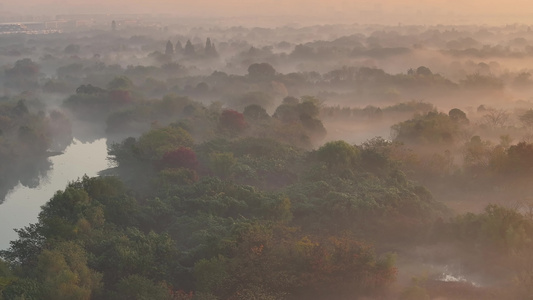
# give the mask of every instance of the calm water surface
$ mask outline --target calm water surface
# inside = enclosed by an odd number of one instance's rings
[[[100,139],[90,143],[82,143],[74,138],[74,142],[66,149],[62,155],[54,156],[49,158],[52,163],[52,168],[45,178],[41,178],[39,186],[35,188],[24,187],[19,183],[7,196],[5,200],[0,206],[0,249],[5,249],[9,247],[9,241],[16,239],[17,235],[13,229],[18,228],[22,228],[32,223],[36,223],[40,208],[44,204],[59,190],[63,190],[69,182],[80,178],[85,174],[90,177],[96,176],[98,172],[108,168],[106,139]]]

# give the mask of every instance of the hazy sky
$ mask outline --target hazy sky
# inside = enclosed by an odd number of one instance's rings
[[[506,16],[509,22],[514,21],[510,15],[520,15],[525,19],[530,18],[533,22],[533,2],[529,0],[488,1],[484,0],[353,0],[219,0],[93,0],[8,0],[0,0],[0,10],[24,14],[47,14],[54,15],[68,13],[170,13],[179,15],[202,16],[220,16],[227,17],[253,15],[283,16],[294,15],[313,17],[357,17],[361,16],[389,18],[398,18],[402,21],[408,21],[413,15],[428,19],[429,16],[438,15],[444,20],[446,15],[451,17],[473,15],[484,15],[488,19]]]

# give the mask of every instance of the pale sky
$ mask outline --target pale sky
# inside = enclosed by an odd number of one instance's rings
[[[53,15],[69,13],[168,13],[180,15],[203,16],[240,17],[250,15],[284,16],[291,15],[303,15],[309,17],[324,17],[370,15],[378,17],[389,18],[393,16],[403,15],[405,20],[409,20],[407,16],[419,16],[425,19],[434,14],[455,16],[482,15],[489,17],[502,16],[509,18],[508,22],[514,21],[510,15],[521,15],[524,20],[533,19],[533,0],[508,0],[504,1],[476,0],[313,0],[179,0],[35,0],[0,0],[0,10],[24,14],[46,14]]]

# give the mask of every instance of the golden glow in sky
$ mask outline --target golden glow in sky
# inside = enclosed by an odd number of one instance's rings
[[[70,13],[74,14],[85,13],[164,13],[184,16],[225,17],[236,17],[260,15],[265,16],[299,16],[323,18],[345,18],[362,16],[375,16],[376,22],[391,21],[386,18],[398,18],[402,21],[408,21],[411,16],[431,19],[431,15],[438,15],[445,20],[445,16],[504,16],[508,18],[507,22],[513,22],[512,15],[520,15],[525,18],[529,16],[533,21],[533,2],[524,0],[491,1],[473,0],[371,0],[327,0],[216,0],[126,0],[73,0],[69,1],[59,0],[34,0],[8,1],[4,0],[0,5],[0,10],[24,14],[48,14],[52,15]]]

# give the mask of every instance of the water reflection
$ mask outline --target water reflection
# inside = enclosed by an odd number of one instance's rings
[[[47,180],[47,172],[52,168],[52,163],[48,157],[35,157],[31,158],[28,158],[13,165],[5,165],[1,168],[0,177],[0,204],[2,204],[9,192],[18,185],[29,188],[37,188],[42,180]]]
[[[41,161],[34,165],[28,163],[28,168],[33,167],[36,172],[19,182],[12,191],[8,192],[0,189],[0,196],[3,200],[3,193],[7,193],[5,200],[0,206],[0,249],[6,249],[9,245],[9,241],[18,238],[13,228],[21,228],[37,221],[37,217],[40,211],[40,207],[50,199],[56,191],[64,189],[68,182],[80,178],[85,174],[89,176],[96,176],[99,171],[106,169],[108,165],[106,139],[99,139],[89,143],[83,143],[75,139],[71,145],[67,147],[62,155],[54,156]]]

